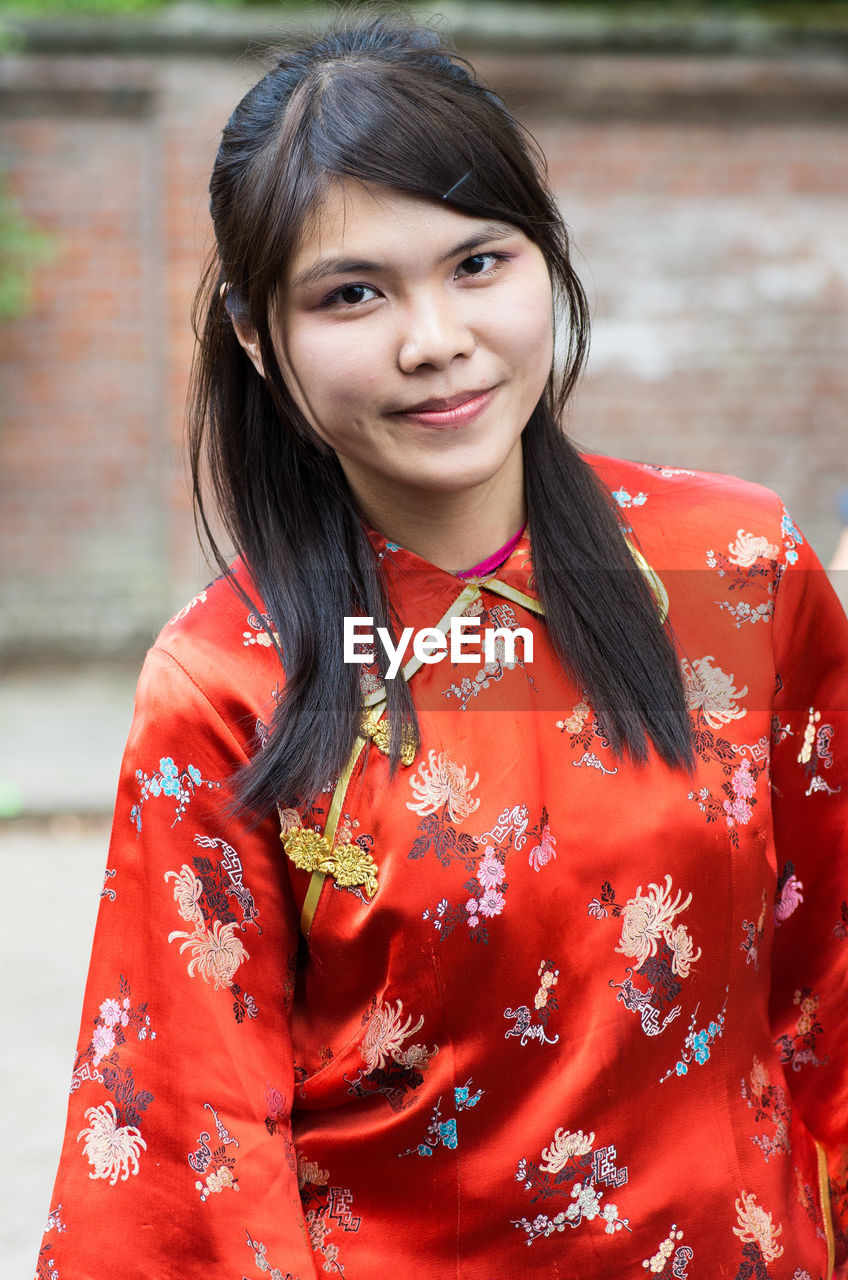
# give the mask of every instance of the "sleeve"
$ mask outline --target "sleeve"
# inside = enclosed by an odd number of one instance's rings
[[[289,1115],[294,1089],[289,1016],[298,936],[275,823],[270,819],[255,827],[233,817],[228,779],[247,756],[199,686],[169,653],[154,648],[143,669],[123,765],[70,1092],[67,1128],[48,1224],[37,1265],[37,1280],[204,1280],[216,1277],[314,1280],[316,1272],[300,1202]]]
[[[822,1164],[822,1197],[826,1200],[825,1158],[829,1177],[837,1276],[848,1276],[848,994],[848,620],[820,564],[791,525],[790,558],[776,590],[774,633],[777,680],[773,729],[772,786],[778,881],[775,903],[771,1009],[773,1031],[796,1111],[819,1145]]]

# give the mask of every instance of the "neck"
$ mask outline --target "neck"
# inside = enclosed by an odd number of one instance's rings
[[[366,520],[387,538],[441,569],[454,573],[480,563],[509,541],[527,519],[523,487],[523,460],[520,442],[500,472],[481,485],[455,492],[420,491],[409,487],[395,488],[390,495],[355,491],[354,495]]]

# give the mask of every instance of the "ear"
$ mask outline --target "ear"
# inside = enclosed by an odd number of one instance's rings
[[[236,308],[231,306],[228,296],[229,290],[229,285],[225,281],[220,288],[220,294],[226,305],[237,339],[260,376],[264,379],[265,375],[257,335],[255,330],[250,322],[239,314]]]

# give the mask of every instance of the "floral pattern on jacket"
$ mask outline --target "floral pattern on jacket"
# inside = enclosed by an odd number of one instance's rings
[[[430,1280],[498,1280],[566,1268],[575,1275],[807,1280],[848,1275],[848,1072],[843,1041],[848,897],[848,625],[813,555],[773,494],[745,482],[674,469],[595,460],[641,555],[664,587],[697,756],[692,775],[615,754],[583,688],[558,663],[534,598],[532,548],[526,534],[471,609],[533,631],[533,664],[502,662],[466,689],[467,667],[425,663],[411,678],[422,743],[412,763],[395,771],[373,741],[341,781],[292,811],[240,818],[230,782],[270,727],[286,683],[263,602],[250,614],[226,577],[212,584],[166,627],[144,664],[124,763],[83,1015],[52,1222],[38,1257],[39,1280],[208,1280],[212,1274],[275,1280],[375,1280],[385,1272]],[[466,583],[371,534],[392,607],[402,626],[433,626],[467,589]],[[371,898],[285,856],[280,827],[372,849],[380,888]],[[835,1226],[830,1235],[824,1193],[826,1164]],[[366,671],[365,694],[379,694],[379,681]]]

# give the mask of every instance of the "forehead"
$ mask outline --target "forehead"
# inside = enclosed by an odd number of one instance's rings
[[[470,216],[441,201],[423,198],[386,186],[333,179],[304,230],[292,261],[288,280],[295,282],[298,275],[321,261],[340,260],[389,265],[397,257],[419,260],[444,254],[452,245],[462,243],[476,232],[497,227],[501,234],[521,234],[518,229],[505,222],[492,223],[481,217]]]

